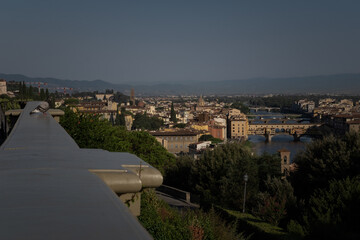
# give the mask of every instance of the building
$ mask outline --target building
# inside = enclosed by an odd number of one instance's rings
[[[182,152],[187,153],[189,152],[189,145],[195,143],[197,143],[199,138],[199,134],[197,132],[188,130],[179,130],[177,131],[163,131],[149,132],[152,136],[156,137],[156,138],[162,145],[164,147],[170,152],[175,154],[178,153]]]
[[[248,132],[249,124],[246,115],[241,113],[242,114],[237,115],[233,115],[229,117],[228,118],[228,128],[227,135],[228,133],[228,138],[235,139],[239,139],[243,140],[248,138]]]
[[[208,126],[208,130],[211,135],[216,138],[218,138],[222,140],[226,140],[226,135],[227,137],[226,130],[226,119],[220,118],[215,118],[211,120],[210,119]]]
[[[0,79],[0,95],[7,94],[7,85],[6,80],[2,79]]]
[[[305,99],[301,100],[300,100],[294,103],[292,107],[294,111],[302,112],[307,113],[312,113],[314,111],[315,107],[315,103],[314,101],[310,101]]]
[[[110,98],[114,96],[114,94],[95,94],[96,99],[100,101],[105,101],[105,102],[109,100]]]
[[[115,117],[117,110],[117,103],[109,101],[107,102],[91,101],[93,102],[83,102],[72,107],[71,108],[74,112],[78,112],[92,114],[98,114],[102,115],[104,119],[110,120],[111,116]]]

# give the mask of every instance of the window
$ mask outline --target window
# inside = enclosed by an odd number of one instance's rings
[[[284,164],[287,164],[287,156],[284,156]]]

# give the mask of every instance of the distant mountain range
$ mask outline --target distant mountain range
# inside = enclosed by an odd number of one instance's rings
[[[52,78],[45,78],[29,77],[18,74],[4,74],[0,73],[0,79],[4,79],[8,81],[41,82],[46,82],[48,88],[52,91],[62,91],[58,88],[72,88],[77,91],[105,91],[105,89],[113,89],[129,95],[131,88],[134,88],[136,95],[177,95],[181,94],[228,95],[253,94],[304,94],[308,93],[321,94],[349,94],[360,95],[360,74],[345,74],[327,75],[300,77],[284,78],[259,78],[236,80],[229,80],[221,81],[182,83],[171,83],[134,85],[124,84],[115,84],[100,80],[87,81],[85,80],[67,80]]]

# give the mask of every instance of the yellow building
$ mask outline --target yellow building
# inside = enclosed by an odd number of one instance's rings
[[[191,127],[192,128],[196,130],[203,131],[208,131],[209,129],[207,124],[192,124]]]
[[[230,137],[232,139],[247,139],[248,137],[248,129],[249,125],[248,120],[245,114],[240,114],[238,115],[234,115],[230,117],[229,118],[229,122],[228,127],[229,125],[228,133],[228,137]]]

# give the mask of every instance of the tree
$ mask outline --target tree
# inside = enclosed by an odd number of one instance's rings
[[[247,114],[251,111],[250,110],[249,107],[245,106],[242,102],[234,102],[231,106],[231,108],[235,108],[240,110],[242,113]]]
[[[65,108],[65,115],[61,117],[60,123],[69,134],[81,148],[98,148],[110,151],[119,152],[127,152],[135,154],[164,173],[166,167],[174,163],[175,157],[171,154],[152,136],[149,133],[141,131],[132,132],[126,131],[124,127],[120,126],[111,126],[107,120],[102,120],[99,115],[81,114],[72,112],[69,108]]]
[[[176,113],[174,109],[173,103],[171,103],[171,108],[170,117],[170,121],[174,122],[172,123],[177,123]]]
[[[307,146],[306,150],[295,157],[295,162],[297,166],[297,170],[291,175],[291,179],[296,195],[307,200],[314,193],[315,189],[328,187],[330,179],[342,179],[348,176],[356,176],[360,171],[360,133],[349,133],[341,138],[336,138],[332,136],[319,140],[313,142]]]
[[[160,119],[156,117],[148,117],[146,113],[142,114],[136,114],[134,119],[132,127],[133,129],[152,130],[157,130],[163,125],[163,121]]]
[[[308,224],[308,228],[310,232],[310,236],[315,239],[321,238],[332,239],[357,239],[360,235],[360,217],[360,174],[358,176],[341,180],[335,180],[330,181],[329,187],[325,189],[318,189],[311,197],[309,203]]]
[[[194,165],[191,171],[191,178],[195,186],[193,191],[199,194],[202,200],[202,203],[206,205],[213,204],[221,205],[222,207],[226,207],[238,209],[242,209],[243,200],[244,184],[243,177],[246,172],[249,176],[249,180],[247,186],[247,198],[253,198],[257,192],[258,186],[257,166],[251,153],[251,149],[243,144],[235,143],[229,143],[217,147],[213,151],[207,150]]]
[[[292,210],[296,205],[296,199],[293,193],[293,189],[290,183],[286,180],[282,180],[278,178],[268,176],[264,184],[264,191],[259,193],[257,196],[257,206],[253,210],[255,214],[264,220],[269,222],[274,225],[278,225],[281,219],[285,218],[288,209]]]
[[[179,123],[177,124],[176,124],[172,127],[175,128],[185,128],[186,127],[186,123]]]
[[[46,99],[45,94],[45,93],[44,89],[41,89],[40,92],[40,100],[45,100]]]
[[[115,120],[115,125],[121,126],[125,126],[126,122],[125,121],[125,108],[122,107],[121,109],[121,113],[120,115],[118,109],[116,115]]]
[[[281,175],[281,160],[278,154],[273,154],[271,155],[265,152],[260,156],[257,159],[258,170],[259,182],[259,187],[261,191],[266,190],[266,181],[267,183],[269,177],[280,177]]]
[[[45,99],[49,99],[50,96],[49,91],[46,87],[45,95]]]
[[[202,135],[199,139],[199,141],[210,141],[214,144],[220,143],[223,142],[221,139],[217,138],[215,138],[211,135]]]

